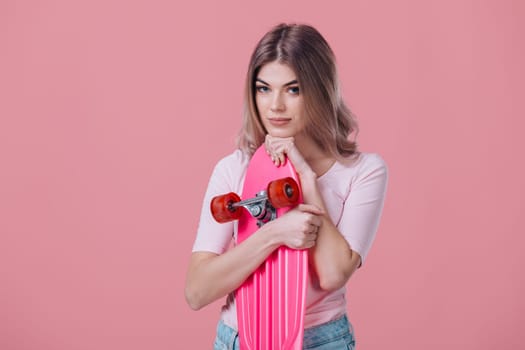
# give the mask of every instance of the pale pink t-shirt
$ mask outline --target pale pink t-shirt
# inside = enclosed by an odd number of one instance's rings
[[[385,197],[388,179],[388,169],[385,162],[377,153],[360,153],[358,157],[346,163],[336,162],[326,173],[319,177],[317,181],[329,215],[352,249],[360,254],[363,264],[377,232]],[[218,162],[214,169],[204,198],[198,230],[192,252],[203,251],[221,254],[229,248],[237,233],[237,224],[233,222],[222,224],[217,223],[210,214],[210,201],[214,196],[231,192],[241,194],[249,157],[238,150]],[[337,318],[346,313],[345,287],[332,292],[322,291],[308,284],[305,317],[305,329]],[[221,311],[221,319],[232,328],[237,329],[237,322],[234,298],[230,295]]]

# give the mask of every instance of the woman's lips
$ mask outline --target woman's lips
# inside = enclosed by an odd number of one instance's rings
[[[281,126],[285,125],[291,121],[291,119],[289,118],[268,118],[269,121],[272,125],[277,126]]]

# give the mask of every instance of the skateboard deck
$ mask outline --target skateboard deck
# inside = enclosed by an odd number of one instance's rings
[[[273,252],[259,268],[253,272],[235,292],[239,337],[241,350],[297,350],[302,349],[304,326],[304,316],[308,271],[308,250],[297,250],[282,246]],[[266,204],[270,206],[263,219],[255,217],[262,208],[253,208],[248,204],[243,211],[238,208],[233,219],[239,219],[237,243],[241,243],[267,221],[275,219],[290,210],[298,203],[302,202],[298,177],[293,167],[289,161],[277,168],[267,154],[263,145],[254,154],[248,166],[241,199],[231,192],[224,200],[230,203],[235,202],[250,202],[250,198],[270,197]],[[287,206],[287,198],[283,198],[282,194],[289,197],[292,191],[295,198],[289,199],[295,203]],[[212,213],[214,205],[212,200]]]

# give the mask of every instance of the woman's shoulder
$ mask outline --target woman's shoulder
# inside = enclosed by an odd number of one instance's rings
[[[249,157],[246,153],[239,149],[236,149],[231,153],[219,159],[218,163],[217,161],[217,166],[226,167],[230,167],[241,166],[247,164],[249,161]]]
[[[351,192],[361,197],[364,193],[359,189],[365,189],[365,193],[374,188],[383,188],[387,181],[388,175],[386,162],[379,153],[361,152],[346,158],[338,160],[329,171],[318,179],[318,183],[328,205],[335,207],[339,205],[342,209]],[[338,217],[334,214],[333,219]]]
[[[361,167],[368,168],[368,169],[387,168],[387,164],[385,160],[380,154],[376,153],[362,153],[362,163]]]
[[[383,178],[384,181],[388,176],[388,167],[386,162],[380,154],[368,152],[360,152],[337,162],[324,180],[327,181],[332,181],[340,184],[342,192],[347,192],[353,184],[357,184],[372,178]]]
[[[384,158],[378,153],[374,153],[362,152],[356,165],[354,176],[354,182],[360,182],[364,181],[368,183],[368,182],[373,181],[383,182],[387,181],[388,177],[388,166]]]
[[[342,168],[356,173],[360,173],[376,169],[388,169],[387,164],[385,160],[381,155],[377,153],[363,152],[359,152],[338,162],[341,169]]]
[[[250,158],[247,154],[240,150],[236,149],[231,153],[219,159],[216,164],[214,170],[214,177],[219,178],[228,183],[232,186],[236,188],[238,187],[242,180],[248,164]]]

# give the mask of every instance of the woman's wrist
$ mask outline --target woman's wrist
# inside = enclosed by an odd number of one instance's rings
[[[278,232],[272,229],[273,223],[273,221],[269,221],[269,222],[263,225],[258,231],[258,232],[260,236],[264,240],[263,244],[273,251],[283,244],[282,239],[278,233]]]
[[[311,173],[300,177],[301,181],[301,188],[303,197],[303,201],[306,203],[313,204],[320,208],[326,212],[326,209],[318,187],[317,180],[317,175],[312,171]]]
[[[301,189],[303,194],[303,198],[307,193],[311,193],[316,190],[317,182],[317,174],[311,170],[305,173],[298,173],[301,185]]]
[[[299,173],[298,174],[300,178],[301,182],[303,182],[311,184],[315,184],[317,180],[317,175],[311,168],[307,168],[309,169],[304,170]]]

